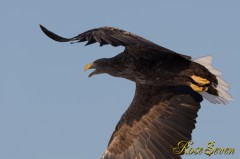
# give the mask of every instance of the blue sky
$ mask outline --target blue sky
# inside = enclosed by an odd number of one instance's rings
[[[172,50],[195,57],[207,55],[212,55],[214,59],[213,63],[215,67],[221,70],[224,78],[231,86],[230,92],[235,100],[227,105],[214,105],[204,100],[197,121],[196,128],[192,134],[195,147],[205,147],[209,141],[216,141],[216,147],[233,147],[237,150],[234,156],[184,156],[183,159],[202,159],[207,158],[236,159],[240,157],[240,128],[239,124],[240,116],[239,87],[240,29],[239,10],[240,2],[235,0],[229,1],[214,0],[210,1],[204,0],[196,2],[187,0],[179,1],[129,1],[125,0],[117,1],[79,1],[75,0],[69,1],[46,0],[36,1],[24,0],[20,1],[8,0],[2,1],[0,8],[1,27],[0,32],[0,115],[0,159],[90,159],[100,158],[106,148],[109,139],[119,119],[132,100],[135,87],[134,83],[123,79],[114,78],[107,75],[98,75],[89,79],[82,69],[86,64],[102,57],[111,57],[122,51],[122,47],[115,48],[108,46],[99,48],[97,44],[86,47],[81,44],[72,45],[65,43],[57,43],[47,38],[39,29],[39,24],[45,25],[49,29],[63,36],[70,37],[89,29],[101,26],[115,26],[137,34]]]

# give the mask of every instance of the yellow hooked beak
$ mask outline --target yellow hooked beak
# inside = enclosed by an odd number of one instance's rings
[[[87,64],[84,68],[84,72],[85,72],[89,69],[91,69],[92,65],[92,63]]]
[[[92,63],[87,64],[84,68],[84,72],[85,72],[90,69],[92,68]],[[94,73],[96,71],[92,71],[94,72],[90,73],[88,77],[91,77]]]

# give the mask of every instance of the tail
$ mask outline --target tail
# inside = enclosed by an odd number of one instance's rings
[[[216,103],[221,104],[226,104],[233,99],[229,93],[228,92],[229,86],[221,77],[222,73],[216,69],[211,65],[212,61],[212,57],[210,56],[204,56],[206,57],[202,57],[194,59],[193,61],[204,66],[206,68],[214,75],[216,76],[218,83],[214,88],[217,90],[217,96],[211,94],[207,92],[200,92],[200,93],[204,98],[213,103],[216,104]]]

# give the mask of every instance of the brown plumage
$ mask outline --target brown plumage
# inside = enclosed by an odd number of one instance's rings
[[[200,108],[200,103],[203,99],[202,96],[214,103],[226,103],[233,98],[227,93],[228,85],[219,77],[220,73],[211,66],[211,57],[206,57],[192,60],[190,56],[183,55],[167,49],[141,37],[120,29],[111,27],[103,27],[90,30],[68,39],[55,34],[40,25],[41,29],[47,36],[56,41],[63,42],[82,42],[87,41],[86,45],[92,44],[98,42],[100,46],[108,44],[115,46],[124,46],[125,50],[121,53],[111,58],[105,58],[99,59],[90,64],[86,65],[85,70],[90,69],[96,69],[88,76],[104,73],[114,76],[128,79],[136,83],[136,90],[134,98],[128,109],[121,118],[109,142],[108,147],[101,159],[176,159],[181,157],[173,153],[173,148],[177,146],[178,142],[191,140],[191,135],[192,131],[195,127],[197,113]]]
[[[131,159],[136,157],[139,158],[161,158],[166,159],[181,158],[173,153],[173,147],[176,147],[179,141],[187,141],[191,140],[191,133],[195,126],[198,109],[199,110],[202,99],[200,95],[189,88],[184,86],[180,87],[164,87],[141,85],[137,85],[135,96],[132,103],[119,122],[110,140],[107,151],[105,153],[103,159],[111,158],[110,156],[114,156],[113,158],[127,158]]]

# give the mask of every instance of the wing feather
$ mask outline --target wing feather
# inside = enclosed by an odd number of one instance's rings
[[[120,46],[124,46],[126,49],[130,47],[131,49],[139,51],[138,48],[139,46],[151,49],[153,48],[158,50],[159,52],[166,53],[171,53],[178,54],[173,51],[158,45],[146,39],[134,34],[117,28],[111,27],[102,27],[89,30],[82,33],[74,37],[70,38],[65,38],[58,35],[48,30],[44,27],[40,25],[41,30],[50,38],[56,41],[61,42],[69,42],[73,43],[82,42],[87,42],[84,46],[89,45],[98,42],[101,46],[109,44],[115,47]],[[180,54],[179,55],[187,59],[192,59],[190,58],[192,57]]]
[[[109,159],[108,153],[110,153],[117,159],[121,154],[124,158],[135,159],[181,159],[180,155],[175,155],[173,152],[173,148],[177,146],[178,142],[183,141],[190,141],[192,131],[195,127],[197,113],[200,108],[200,103],[203,99],[200,95],[186,87],[179,88],[169,87],[164,88],[159,86],[145,86],[137,84],[137,87],[134,99],[132,103],[119,122],[110,140],[107,150],[103,155],[103,159]]]
[[[94,29],[89,30],[78,35],[74,37],[70,38],[65,38],[58,35],[48,30],[44,27],[41,24],[40,27],[45,34],[50,38],[56,41],[61,42],[82,42],[87,41],[87,44],[91,44],[97,42],[98,42],[101,44],[99,45],[110,44],[113,46],[118,46],[120,45],[125,46],[142,44],[143,45],[152,45],[159,46],[152,42],[145,39],[141,37],[128,32],[117,28],[111,27],[102,27]],[[97,39],[102,39],[102,41],[100,40],[96,40],[92,37],[97,37]]]

